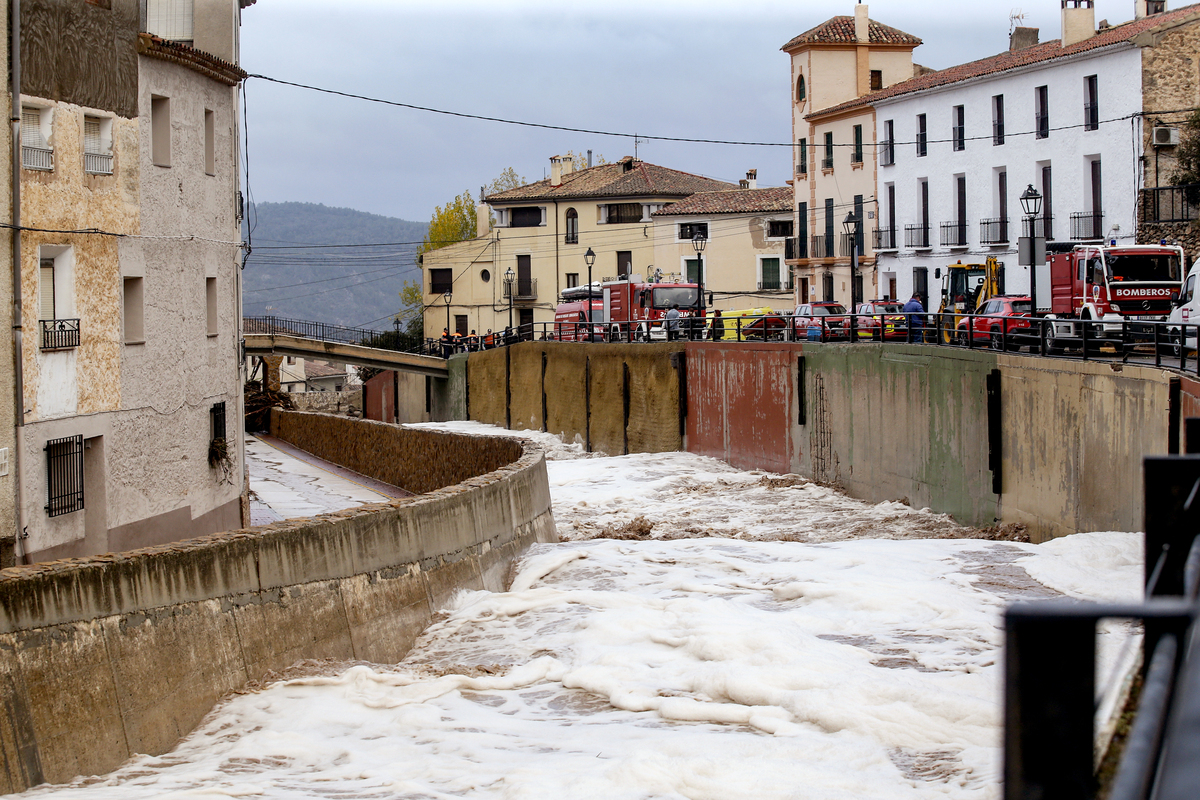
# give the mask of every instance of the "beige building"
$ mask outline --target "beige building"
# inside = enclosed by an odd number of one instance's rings
[[[577,170],[570,157],[551,158],[551,176],[547,179],[489,196],[479,212],[479,237],[423,254],[426,337],[437,338],[446,326],[461,333],[499,331],[508,326],[551,323],[561,290],[588,283],[589,270],[584,257],[589,248],[597,256],[591,271],[592,282],[632,273],[650,275],[655,269],[654,212],[697,192],[737,189],[735,185],[673,170],[626,157],[617,162]],[[489,207],[497,222],[494,229],[488,227]]]
[[[21,371],[14,380],[25,414],[18,431],[19,506],[17,560],[24,563],[153,545],[240,527],[243,484],[239,342],[240,323],[237,87],[246,74],[236,66],[238,15],[255,0],[113,0],[101,4],[27,0],[21,4],[21,161],[19,199],[21,299],[24,311]]]
[[[795,236],[787,262],[795,271],[795,301],[836,300],[845,303],[893,294],[890,286],[880,286],[875,257],[878,215],[876,142],[883,138],[870,106],[834,113],[821,112],[914,76],[912,51],[921,44],[921,39],[869,19],[866,4],[857,4],[854,16],[837,16],[787,42],[781,49],[790,56],[794,153]],[[855,250],[859,259],[857,273],[852,266]]]
[[[14,369],[16,346],[0,347],[0,387],[3,387],[4,398],[0,405],[0,569],[13,565],[18,529],[16,515],[16,490],[19,473],[17,458],[15,419],[16,402],[15,393],[16,378]],[[7,265],[8,278],[0,281],[0,322],[13,332],[14,345],[19,334],[13,323],[13,297],[14,275],[12,253],[12,231],[6,231],[0,238],[0,261]],[[11,222],[13,218],[12,170],[11,162],[0,177],[0,220]],[[5,126],[0,136],[0,152],[12,153],[11,126]],[[9,17],[8,13],[0,13],[0,41],[8,41]],[[3,110],[11,120],[11,91],[3,95]],[[4,59],[0,71],[7,86],[11,84],[11,76],[8,70],[8,59]]]

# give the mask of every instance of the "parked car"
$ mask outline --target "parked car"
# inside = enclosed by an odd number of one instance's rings
[[[855,324],[859,338],[881,340],[908,339],[908,319],[903,313],[903,304],[889,300],[872,300],[858,306]]]
[[[794,334],[796,339],[823,340],[845,340],[849,338],[849,320],[846,308],[840,303],[829,301],[803,303],[796,307],[793,316]]]
[[[1196,286],[1200,273],[1200,259],[1193,264],[1187,275],[1178,303],[1171,311],[1167,319],[1167,343],[1174,354],[1178,355],[1182,330],[1184,325],[1192,326],[1200,324],[1200,295],[1196,291]],[[1189,326],[1182,346],[1191,349],[1197,349],[1197,329]]]
[[[1032,325],[1032,301],[1029,295],[1002,295],[991,298],[975,315],[962,318],[957,329],[958,344],[966,347],[971,342],[987,341],[993,349],[1000,350],[1007,336],[1007,349],[1018,350],[1022,344],[1035,340],[1036,332]]]

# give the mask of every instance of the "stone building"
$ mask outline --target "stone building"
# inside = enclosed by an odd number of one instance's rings
[[[20,103],[21,167],[14,222],[19,223],[19,294],[25,318],[19,343],[20,367],[12,382],[25,414],[18,422],[15,467],[19,470],[16,557],[18,563],[136,548],[241,527],[243,483],[240,376],[240,260],[237,87],[246,74],[237,66],[240,13],[255,0],[108,0],[66,3],[49,0],[24,0],[20,5]]]

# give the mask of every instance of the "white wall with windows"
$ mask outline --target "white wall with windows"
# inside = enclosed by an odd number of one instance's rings
[[[881,131],[894,130],[894,164],[881,157],[878,171],[880,228],[896,225],[894,247],[878,252],[880,274],[895,279],[901,300],[912,295],[918,270],[927,271],[930,301],[937,307],[936,269],[955,263],[982,263],[991,255],[1004,262],[1007,292],[1028,292],[1028,267],[1018,267],[1017,244],[1022,232],[1021,195],[1030,184],[1045,197],[1049,241],[1113,239],[1132,242],[1135,233],[1141,130],[1142,87],[1140,49],[1123,44],[877,102],[875,108]],[[926,156],[918,155],[918,124],[924,114],[927,128]],[[928,247],[922,236],[924,222],[928,222]],[[1090,98],[1093,75],[1096,97]]]

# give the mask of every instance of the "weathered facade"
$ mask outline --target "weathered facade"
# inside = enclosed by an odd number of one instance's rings
[[[236,18],[252,0],[199,0],[166,30],[156,0],[116,0],[99,4],[25,0],[21,6],[21,294],[26,311],[22,352],[24,425],[20,429],[20,563],[130,549],[240,527],[243,476],[240,419],[240,254],[236,88],[245,74],[236,66]],[[202,42],[225,57],[191,47]]]

